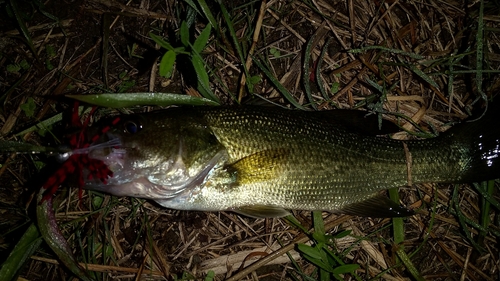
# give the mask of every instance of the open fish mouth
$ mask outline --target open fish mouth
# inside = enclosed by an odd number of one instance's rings
[[[106,183],[92,179],[88,179],[85,183],[84,188],[103,192],[118,196],[127,196],[155,200],[168,200],[174,198],[183,192],[199,186],[203,184],[209,174],[226,154],[225,152],[221,151],[217,153],[203,166],[201,170],[194,174],[190,174],[182,157],[182,141],[180,142],[178,155],[172,159],[164,163],[163,169],[142,167],[134,164],[129,154],[138,148],[128,144],[124,145],[122,139],[116,135],[111,133],[107,133],[98,143],[93,144],[85,150],[77,151],[72,153],[88,153],[90,158],[103,161],[113,173],[113,177],[109,178]]]
[[[115,184],[111,178],[107,185],[102,184],[87,184],[84,188],[100,191],[118,196],[128,196],[147,199],[163,201],[173,199],[185,192],[196,188],[204,184],[209,174],[217,165],[224,154],[220,152],[211,159],[200,172],[192,176],[188,177],[183,181],[170,184],[157,184],[150,181],[147,176],[136,177],[128,181]],[[128,174],[127,171],[118,171],[117,177],[121,177],[120,172],[123,174]]]

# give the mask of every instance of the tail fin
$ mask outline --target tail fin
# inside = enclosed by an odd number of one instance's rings
[[[490,105],[487,113],[481,118],[476,121],[466,122],[449,130],[448,134],[455,138],[458,149],[464,149],[464,163],[468,166],[462,180],[464,182],[471,182],[488,180],[500,178],[500,101]]]

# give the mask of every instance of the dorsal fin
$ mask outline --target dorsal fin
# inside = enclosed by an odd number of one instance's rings
[[[390,134],[402,131],[397,125],[390,121],[385,119],[379,119],[378,114],[370,114],[370,112],[358,110],[339,109],[337,110],[319,111],[314,113],[327,122],[332,125],[347,131],[369,136],[373,136]]]

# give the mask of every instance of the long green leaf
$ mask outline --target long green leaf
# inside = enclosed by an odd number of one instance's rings
[[[214,106],[219,105],[219,103],[205,98],[202,98],[185,95],[168,93],[125,93],[121,94],[106,94],[84,95],[67,95],[67,97],[95,105],[112,108],[119,108],[143,105],[170,106],[168,105],[194,105],[198,106],[203,105],[209,105]]]
[[[23,235],[0,268],[0,281],[8,281],[12,280],[21,267],[24,265],[27,260],[36,250],[39,246],[42,241],[40,234],[35,224],[31,224],[30,226]]]
[[[27,143],[12,141],[0,140],[0,153],[29,153],[33,154],[38,153],[49,153],[47,154],[56,153],[60,153],[69,152],[69,150],[65,149],[50,147],[39,146]]]
[[[208,74],[205,69],[203,59],[198,55],[200,54],[193,54],[192,59],[193,66],[200,82],[202,83],[204,87],[209,87],[209,78]]]
[[[169,50],[173,51],[174,49],[172,45],[164,40],[162,37],[155,34],[151,32],[150,31],[149,35],[153,40],[154,41],[160,46],[168,50]]]
[[[358,269],[361,266],[358,264],[346,264],[337,267],[333,269],[332,273],[336,274],[340,274],[351,273]]]
[[[180,29],[180,33],[181,43],[184,45],[182,46],[188,47],[189,45],[190,34],[189,33],[189,28],[186,22],[184,21],[182,21]]]
[[[193,51],[199,53],[201,53],[205,47],[207,43],[210,36],[211,30],[211,26],[209,23],[203,30],[197,38],[193,44]]]
[[[314,247],[304,244],[298,244],[297,247],[298,250],[304,254],[310,256],[311,258],[321,260],[322,257],[318,249]]]
[[[312,212],[313,218],[314,230],[315,232],[324,236],[325,234],[325,230],[324,223],[321,211],[314,211]],[[325,242],[323,241],[322,241],[320,242]]]
[[[193,52],[191,61],[192,61],[193,66],[197,75],[198,83],[198,91],[206,98],[215,101],[219,104],[219,100],[218,97],[214,94],[210,88],[209,79],[208,73],[206,71],[204,62],[200,55],[197,53]]]
[[[160,76],[164,77],[168,77],[167,78],[171,76],[172,70],[176,60],[176,55],[175,51],[171,50],[168,50],[163,56],[160,62],[159,71]]]

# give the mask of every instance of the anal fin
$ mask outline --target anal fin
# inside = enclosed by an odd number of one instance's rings
[[[259,205],[252,205],[250,206],[246,206],[233,209],[231,210],[233,211],[243,215],[255,218],[272,218],[283,217],[287,216],[291,214],[290,212],[282,208],[273,206]]]
[[[402,217],[414,215],[413,211],[406,208],[407,207],[402,206],[391,200],[387,197],[378,194],[366,200],[348,205],[337,212],[352,215],[367,217],[376,217],[380,218],[397,217]]]

